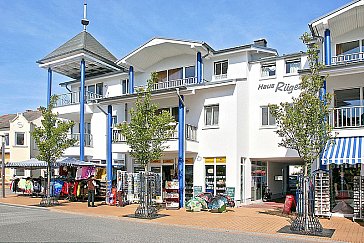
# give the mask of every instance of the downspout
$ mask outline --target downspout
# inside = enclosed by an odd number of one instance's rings
[[[72,91],[68,88],[68,84],[66,84],[65,87],[71,94]]]

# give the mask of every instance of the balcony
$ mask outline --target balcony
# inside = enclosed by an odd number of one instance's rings
[[[85,132],[84,136],[85,144],[86,147],[91,147],[93,146],[92,135],[93,134],[86,134]],[[71,138],[76,140],[76,144],[73,146],[75,147],[80,145],[80,133],[74,133],[72,134],[68,134],[68,138],[71,139]]]
[[[71,105],[80,103],[80,92],[73,92],[69,93],[57,95],[58,98],[56,103],[55,107],[59,107]],[[104,98],[102,97],[104,96],[97,94],[87,91],[85,94],[85,103],[88,103],[98,99]]]
[[[187,124],[185,126],[185,134],[186,140],[197,142],[197,127]],[[127,141],[126,140],[125,137],[121,134],[121,130],[114,128],[112,132],[112,139],[114,143],[118,143]],[[170,140],[173,140],[178,139],[178,125],[177,125],[174,132],[171,137]]]
[[[364,125],[364,106],[354,106],[350,107],[346,107],[334,108],[330,110],[329,120],[329,124],[335,129],[348,128],[354,128],[363,127]]]
[[[173,88],[182,87],[197,84],[199,84],[196,77],[191,77],[189,78],[179,79],[166,81],[162,81],[160,82],[154,83],[152,89],[153,91],[157,90],[161,90]],[[145,88],[145,86],[137,86],[136,89],[141,88]],[[207,80],[202,80],[202,83],[207,82]]]
[[[357,62],[364,61],[364,52],[360,52],[358,53],[345,54],[334,56],[332,58],[332,65],[344,64]]]

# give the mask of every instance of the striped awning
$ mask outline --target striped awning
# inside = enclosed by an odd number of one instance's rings
[[[364,154],[363,147],[364,137],[342,137],[340,138],[336,138],[329,141],[327,143],[324,151],[321,160],[324,165],[331,164],[357,164],[364,163]]]
[[[17,167],[24,168],[32,168],[36,167],[40,168],[42,167],[46,168],[47,166],[47,162],[38,160],[38,159],[33,158],[25,161],[14,162],[10,162],[6,164],[6,167],[15,168],[19,168]],[[51,165],[53,166],[51,167],[68,166],[81,166],[85,164],[86,163],[75,158],[64,157],[64,158],[57,159],[55,163]]]

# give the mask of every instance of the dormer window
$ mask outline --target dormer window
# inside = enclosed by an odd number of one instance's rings
[[[276,63],[270,63],[268,64],[262,64],[261,69],[261,77],[272,77],[276,75]]]

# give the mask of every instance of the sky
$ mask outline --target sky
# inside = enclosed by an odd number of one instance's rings
[[[90,23],[87,29],[94,37],[119,59],[123,57],[153,37],[164,37],[207,42],[214,50],[252,43],[255,39],[264,38],[268,40],[268,47],[277,49],[280,55],[306,50],[299,38],[308,28],[308,23],[317,18],[351,1],[348,0],[239,0],[143,0],[88,0],[88,17]],[[20,112],[46,105],[47,79],[47,70],[38,67],[36,61],[41,59],[55,49],[83,30],[80,21],[83,16],[83,0],[14,0],[10,1],[0,0],[0,115]],[[53,78],[53,93],[61,94],[67,91],[63,88],[59,87],[59,83],[70,79],[64,76],[55,74]]]

